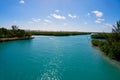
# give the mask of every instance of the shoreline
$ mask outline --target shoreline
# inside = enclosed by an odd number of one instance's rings
[[[22,38],[16,37],[12,37],[14,38],[0,38],[0,42],[4,42],[11,41],[20,40],[24,40],[33,39],[35,37],[20,37]]]
[[[106,54],[105,56],[105,53],[102,51],[101,51],[99,47],[91,46],[94,48],[95,48],[100,51],[100,52],[104,59],[112,65],[116,67],[120,70],[120,62],[114,59],[109,58]]]

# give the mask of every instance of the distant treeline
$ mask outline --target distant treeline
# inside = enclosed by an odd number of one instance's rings
[[[77,35],[90,34],[92,33],[89,32],[71,32],[59,31],[58,32],[56,31],[57,32],[51,31],[31,31],[31,34],[34,35],[41,35],[54,36],[64,36]]]
[[[91,37],[93,38],[92,43],[93,45],[99,47],[101,51],[103,51],[105,54],[106,55],[113,59],[118,60],[116,61],[120,61],[120,21],[118,21],[116,25],[113,25],[112,33],[107,33],[93,34]],[[100,40],[103,39],[105,40]]]
[[[24,37],[31,37],[31,33],[29,32],[24,31],[26,30],[18,29],[19,28],[15,25],[11,26],[12,28],[13,29],[0,28],[0,38],[8,38],[21,37],[19,38]]]

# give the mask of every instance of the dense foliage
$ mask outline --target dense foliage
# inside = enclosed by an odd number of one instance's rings
[[[110,33],[95,33],[94,35],[94,33],[90,36],[94,39],[105,39],[110,35],[112,34]]]
[[[13,25],[11,30],[9,30],[5,28],[0,28],[0,38],[7,38],[20,37],[31,37],[31,34],[30,33],[25,31],[26,30],[18,29],[19,28],[15,25]]]
[[[49,31],[32,31],[30,32],[34,35],[41,35],[54,36],[63,36],[76,35],[87,34],[91,34],[88,32],[69,32],[61,31],[57,32]]]
[[[109,34],[104,34],[105,38],[105,40],[104,41],[97,39],[99,40],[95,39],[97,40],[92,40],[92,44],[95,46],[99,47],[106,55],[113,59],[120,61],[120,21],[118,21],[116,27],[114,24],[113,26],[112,33],[108,35]]]

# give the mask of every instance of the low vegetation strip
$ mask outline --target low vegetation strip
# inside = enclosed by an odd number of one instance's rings
[[[67,36],[74,35],[78,35],[91,34],[90,32],[68,32],[60,31],[56,32],[50,31],[31,31],[31,34],[34,35],[41,35],[54,36]]]

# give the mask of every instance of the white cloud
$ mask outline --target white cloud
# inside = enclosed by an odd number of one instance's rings
[[[73,19],[78,17],[75,15],[68,14],[69,17]]]
[[[104,19],[99,18],[96,20],[103,21],[104,21]]]
[[[108,23],[106,23],[105,26],[110,27],[112,27],[112,25]]]
[[[101,21],[97,20],[96,19],[95,23],[101,23]]]
[[[24,4],[26,2],[24,0],[20,0],[19,2],[20,4]]]
[[[32,21],[35,22],[40,22],[42,20],[38,18],[39,19],[32,18]]]
[[[65,18],[67,17],[63,16],[56,14],[51,14],[51,16],[57,19],[67,19]]]
[[[95,23],[101,23],[105,20],[103,19],[100,18],[96,19]]]
[[[99,11],[96,10],[91,12],[93,13],[97,16],[95,17],[102,17],[103,15],[103,13]]]
[[[47,19],[44,19],[44,22],[48,23],[52,23],[53,22]]]
[[[55,10],[56,13],[59,13],[60,10]]]

